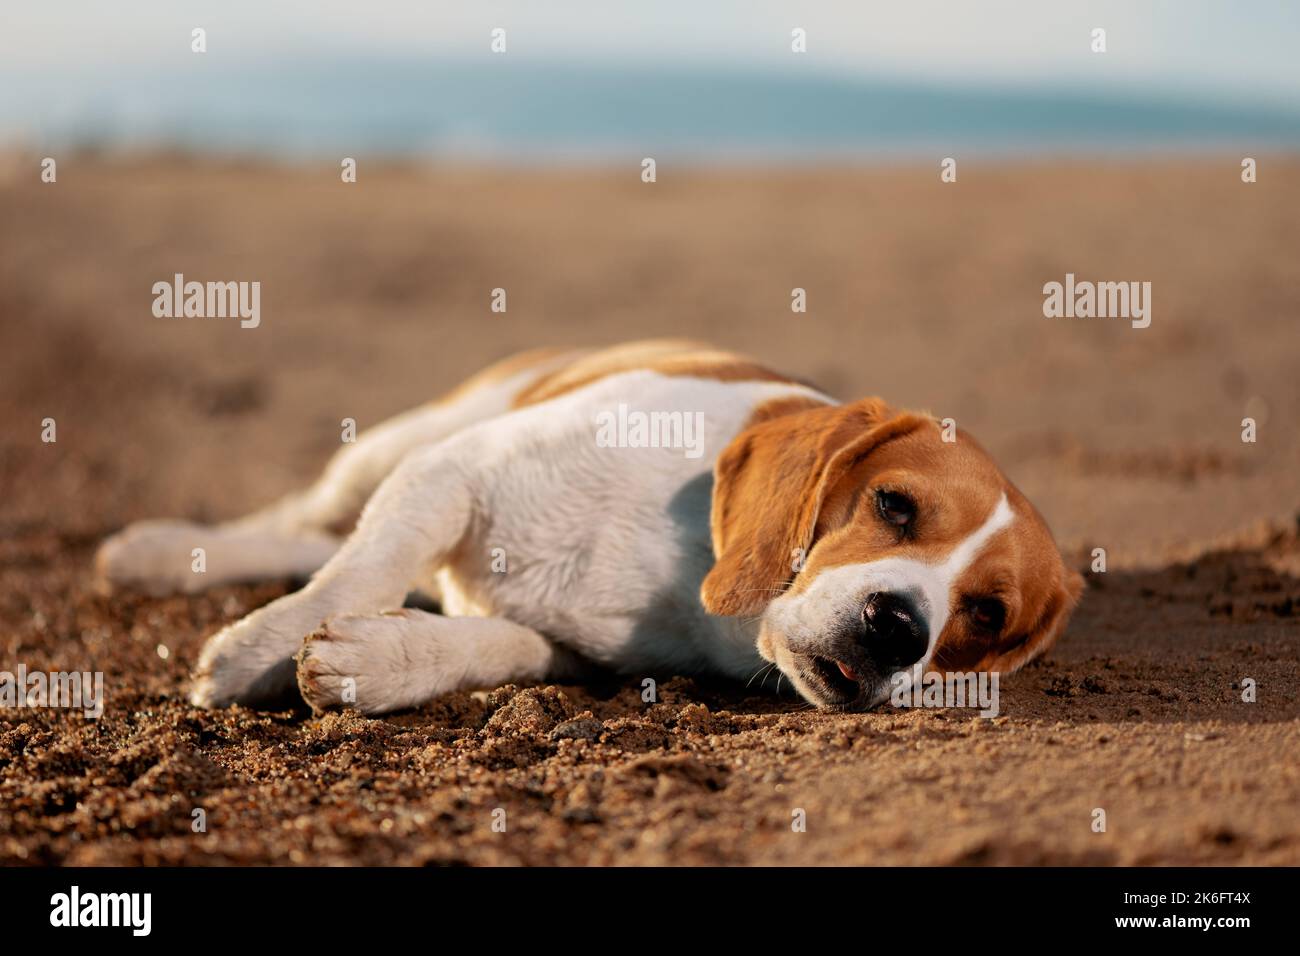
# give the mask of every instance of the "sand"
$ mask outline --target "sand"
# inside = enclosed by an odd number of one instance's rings
[[[1300,162],[1263,159],[1259,184],[1241,184],[1236,160],[962,168],[959,184],[943,186],[931,169],[661,172],[651,187],[630,171],[476,171],[362,164],[360,183],[345,187],[333,169],[74,156],[60,159],[58,184],[40,184],[30,157],[0,160],[0,669],[103,670],[108,703],[99,721],[58,710],[0,709],[0,863],[1300,863],[1299,543],[1297,537],[1300,259]],[[955,418],[986,445],[1049,520],[1072,564],[1088,572],[1094,547],[1107,551],[1068,633],[1047,659],[1002,682],[1001,716],[987,721],[962,710],[826,715],[761,690],[661,674],[658,703],[643,702],[639,685],[486,688],[387,719],[191,709],[180,694],[204,636],[293,586],[285,582],[163,599],[95,594],[89,564],[97,540],[130,520],[164,515],[211,521],[244,513],[311,479],[338,443],[341,418],[367,425],[439,393],[485,362],[530,345],[603,343],[656,334],[691,334],[744,350],[849,398],[871,393]],[[1153,325],[1043,318],[1041,285],[1065,277],[1153,282]],[[262,324],[153,318],[151,286],[179,272],[196,279],[262,281]],[[809,313],[790,313],[790,289],[808,289]],[[494,287],[509,290],[505,315],[489,311]],[[1259,422],[1258,442],[1239,440],[1245,416]],[[40,442],[44,418],[56,419],[58,442]]]

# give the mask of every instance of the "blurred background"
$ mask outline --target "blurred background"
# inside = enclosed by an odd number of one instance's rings
[[[639,159],[649,149],[662,159],[726,162],[801,162],[930,156],[936,151],[1004,155],[1232,147],[1243,137],[1260,146],[1294,146],[1300,139],[1300,71],[1294,66],[1300,8],[1287,0],[1181,0],[1044,4],[1013,0],[984,3],[720,2],[705,5],[669,0],[646,7],[579,0],[556,6],[517,1],[480,4],[399,0],[369,5],[336,0],[266,5],[249,0],[181,5],[157,0],[116,7],[88,0],[12,6],[0,44],[0,130],[44,148],[157,146],[291,158],[331,157],[355,151],[428,158],[585,163]],[[203,57],[191,53],[189,38],[194,27],[206,29],[210,45]],[[506,55],[492,55],[490,34],[505,29]],[[1092,52],[1092,29],[1106,29],[1106,54]],[[791,53],[794,28],[806,31],[806,54]]]
[[[134,518],[164,515],[217,518],[245,512],[311,479],[337,445],[342,417],[367,425],[446,390],[479,366],[519,348],[682,333],[713,338],[852,398],[871,393],[955,418],[981,439],[1044,512],[1071,554],[1104,544],[1114,565],[1164,563],[1220,543],[1256,540],[1293,519],[1296,503],[1300,209],[1300,6],[1281,0],[1088,3],[610,2],[166,3],[86,3],[9,3],[0,45],[0,513],[6,527],[54,527],[92,537]],[[1042,286],[1070,272],[1085,280],[1152,282],[1153,324],[1043,318]],[[262,323],[153,318],[151,286],[180,272],[188,279],[262,282]],[[43,418],[57,419],[59,443],[38,442]],[[1244,416],[1259,421],[1259,443],[1240,442]],[[793,287],[807,289],[808,313],[790,312]],[[939,181],[942,158],[957,159],[957,183]],[[340,181],[341,158],[357,159],[357,183]],[[1258,160],[1258,183],[1242,183],[1242,158]],[[507,289],[507,313],[490,311],[491,289]],[[657,183],[641,182],[642,158],[657,160]],[[41,182],[42,158],[57,160],[57,182]],[[807,53],[791,52],[793,29],[806,30]],[[206,53],[191,52],[193,28],[205,29]],[[493,29],[505,29],[506,53],[491,51]],[[1092,53],[1094,28],[1105,29],[1106,53]]]

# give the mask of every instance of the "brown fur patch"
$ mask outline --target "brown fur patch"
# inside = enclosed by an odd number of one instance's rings
[[[544,378],[588,355],[588,350],[545,347],[515,353],[488,366],[463,381],[452,389],[429,404],[450,403],[480,388],[496,384],[531,369],[538,369],[539,378]]]
[[[742,356],[690,340],[662,339],[633,342],[585,354],[562,368],[541,376],[516,397],[514,407],[536,404],[563,395],[610,376],[628,371],[647,370],[670,376],[698,377],[724,381],[771,381],[792,382],[797,381]]]

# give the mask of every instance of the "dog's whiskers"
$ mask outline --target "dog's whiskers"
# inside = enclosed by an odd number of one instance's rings
[[[746,689],[751,685],[753,680],[757,678],[761,674],[764,676],[759,689],[761,691],[765,685],[766,680],[772,670],[777,665],[773,662],[760,667],[749,680],[746,685]]]

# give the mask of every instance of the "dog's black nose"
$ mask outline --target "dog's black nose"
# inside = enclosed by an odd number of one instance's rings
[[[863,627],[860,644],[882,674],[888,674],[910,666],[923,657],[928,646],[928,627],[913,602],[904,595],[887,592],[877,592],[869,596],[862,610]]]

